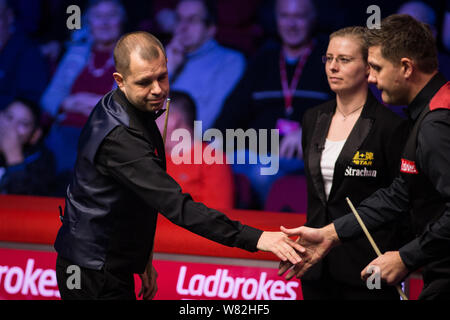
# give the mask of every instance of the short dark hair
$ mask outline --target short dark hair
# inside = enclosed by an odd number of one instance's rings
[[[171,109],[174,110],[172,106],[175,106],[175,110],[182,113],[186,123],[193,128],[196,117],[196,105],[193,99],[188,93],[183,91],[171,90],[170,94],[171,104]]]
[[[113,53],[116,70],[120,73],[125,76],[129,74],[130,57],[131,53],[136,50],[139,50],[139,54],[143,59],[151,61],[160,57],[160,51],[166,59],[165,49],[161,42],[154,36],[148,32],[140,31],[128,33],[122,36],[117,42]]]
[[[419,70],[425,73],[432,73],[438,69],[437,49],[435,39],[429,26],[419,21],[408,15],[402,14],[394,14],[382,20],[380,29],[368,29],[366,33],[366,41],[368,47],[381,46],[381,53],[383,57],[395,65],[399,65],[401,58],[408,57],[415,61]]]

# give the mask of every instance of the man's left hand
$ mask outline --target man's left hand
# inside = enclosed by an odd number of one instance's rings
[[[158,275],[155,269],[152,264],[148,264],[144,273],[139,275],[141,279],[142,283],[142,286],[140,291],[138,295],[139,297],[142,296],[143,300],[152,300],[156,294],[157,290],[157,282],[156,280]]]
[[[301,262],[301,258],[297,252],[304,253],[305,249],[297,243],[289,238],[287,235],[281,232],[272,232],[264,231],[257,243],[257,249],[263,251],[268,251],[274,253],[277,257],[283,261],[287,261],[293,265]]]
[[[369,266],[376,266],[380,268],[381,280],[385,281],[389,285],[394,285],[398,283],[404,279],[408,275],[409,271],[403,262],[398,251],[389,251],[384,254],[373,260],[361,273],[361,279],[366,280],[371,274],[366,272]]]

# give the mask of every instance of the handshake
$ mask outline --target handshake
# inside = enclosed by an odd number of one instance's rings
[[[295,276],[299,278],[311,267],[325,256],[329,251],[333,247],[339,243],[339,239],[332,223],[324,228],[318,229],[303,227],[292,229],[287,229],[281,226],[281,232],[264,232],[258,242],[257,249],[264,251],[269,251],[275,254],[281,260],[279,268],[279,276],[283,275],[286,271],[290,270],[285,278],[288,280]],[[295,241],[289,238],[291,236],[299,236]]]
[[[281,276],[287,272],[286,279],[289,280],[295,276],[300,279],[305,273],[309,269],[327,255],[328,251],[341,243],[333,223],[318,229],[303,226],[292,229],[280,228],[282,232],[264,232],[260,239],[259,245],[265,235],[270,234],[278,235],[280,241],[286,242],[283,246],[277,246],[273,243],[268,245],[268,247],[258,247],[258,249],[272,252],[278,256],[281,260],[278,275]],[[398,284],[408,275],[409,271],[403,262],[398,251],[389,251],[385,253],[378,252],[378,257],[374,260],[361,271],[361,278],[365,281],[370,274],[368,271],[370,266],[377,266],[381,271],[381,280],[385,281],[387,285],[396,285],[398,293],[406,300],[408,300]],[[299,237],[294,241],[289,238],[291,235]]]

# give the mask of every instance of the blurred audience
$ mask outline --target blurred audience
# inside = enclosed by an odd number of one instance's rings
[[[40,11],[31,13],[40,17],[37,35],[34,36],[39,40],[41,53],[45,56],[50,67],[51,75],[56,71],[60,59],[65,52],[65,42],[73,31],[65,27],[69,16],[67,13],[67,9],[71,4],[79,5],[82,11],[83,9],[83,5],[87,0],[39,0],[41,3]],[[31,10],[27,7],[23,6],[25,12]],[[30,2],[26,0],[21,0],[25,2]]]
[[[125,29],[144,29],[157,35],[167,44],[168,65],[172,89],[185,92],[191,98],[196,109],[194,120],[202,120],[201,132],[213,127],[221,129],[280,129],[279,174],[272,176],[262,176],[259,165],[232,165],[233,174],[229,181],[233,185],[233,177],[245,175],[250,182],[260,202],[254,208],[261,208],[274,180],[286,174],[301,174],[303,169],[300,124],[305,110],[330,98],[330,93],[321,64],[321,56],[326,50],[327,36],[321,37],[318,32],[328,34],[337,29],[349,25],[364,25],[368,17],[366,10],[372,1],[363,0],[349,7],[344,0],[252,0],[241,2],[237,0],[135,0],[122,3],[118,0],[37,0],[32,2],[25,0],[0,0],[0,110],[14,106],[13,110],[40,103],[44,129],[49,135],[41,139],[53,154],[58,178],[50,189],[40,188],[51,193],[55,187],[63,193],[75,162],[78,136],[91,111],[102,95],[114,88],[112,50],[115,43]],[[394,0],[378,3],[384,17],[397,10],[429,24],[438,40],[442,50],[439,54],[440,71],[450,78],[450,0],[411,1]],[[182,166],[174,165],[168,157],[168,167],[179,180],[187,179],[185,185],[196,179],[207,166],[190,166],[187,176]],[[83,15],[82,30],[71,31],[66,28],[67,7],[73,4],[79,5]],[[6,154],[2,151],[0,170],[2,186],[10,175],[8,160],[15,151]],[[8,146],[5,136],[14,135],[8,130],[3,112],[0,129],[2,145]],[[29,142],[23,149],[25,159],[39,145]],[[42,130],[36,126],[36,135],[42,135]],[[393,110],[402,115],[400,107]],[[16,96],[24,100],[13,102]],[[245,56],[251,60],[247,67]],[[379,98],[376,88],[372,88],[375,94]],[[272,150],[269,137],[268,150]],[[45,150],[41,155],[47,157]]]
[[[216,2],[214,7],[217,14],[216,25],[216,34],[215,38],[220,44],[237,50],[248,56],[252,55],[258,48],[263,37],[263,29],[259,23],[259,14],[261,3],[265,0],[249,0],[245,1],[235,0],[207,0]],[[152,0],[151,5],[152,9],[148,17],[139,23],[139,28],[150,32],[157,36],[163,43],[169,43],[177,23],[176,8],[179,0]]]
[[[445,49],[449,54],[450,52],[450,0],[446,0],[446,9],[444,15],[442,27],[442,42]]]
[[[420,21],[429,25],[431,29],[434,36],[437,37],[438,34],[437,19],[436,13],[433,8],[429,5],[421,1],[411,1],[403,4],[399,9],[397,13],[403,14],[407,14]],[[439,51],[438,54],[439,66],[439,70],[445,75],[447,79],[450,79],[450,56],[447,52]]]
[[[40,22],[42,18],[42,10],[41,10],[45,0],[36,0],[32,1],[26,0],[15,0],[9,2],[11,8],[15,14],[15,27],[28,36],[33,37],[38,31]]]
[[[90,0],[87,12],[87,18],[89,34],[88,41],[84,43],[74,43],[63,57],[53,78],[42,98],[41,103],[46,114],[53,118],[54,122],[46,139],[46,145],[54,154],[57,161],[56,172],[61,173],[72,170],[76,159],[77,143],[81,130],[93,108],[104,94],[113,89],[115,85],[112,74],[115,70],[113,58],[113,49],[116,42],[122,33],[122,26],[125,16],[125,12],[119,0]]]
[[[40,140],[42,132],[39,126],[39,107],[32,102],[24,99],[16,99],[0,112],[0,194],[50,195],[51,195],[50,187],[53,182],[54,172],[54,160],[50,152],[40,144]]]
[[[176,16],[175,9],[177,5],[179,0],[152,0],[151,3],[151,9],[147,12],[147,16],[138,23],[138,29],[146,31],[151,33],[157,37],[164,45],[169,42],[175,29],[176,21]]]
[[[234,188],[232,172],[230,167],[226,162],[224,155],[217,150],[211,154],[207,144],[194,140],[194,121],[196,117],[196,107],[194,102],[190,96],[186,93],[178,91],[171,91],[170,95],[171,99],[167,129],[166,144],[166,157],[167,171],[180,185],[184,193],[189,193],[195,201],[205,203],[205,205],[218,209],[229,209],[233,208],[234,202]],[[165,113],[156,120],[162,135],[165,121]],[[194,160],[194,155],[197,150],[201,152],[202,158],[201,163],[197,164]]]
[[[253,55],[257,51],[262,41],[263,35],[263,29],[258,23],[258,18],[259,8],[263,1],[264,0],[248,0],[244,1],[240,0],[217,0],[218,19],[216,39],[222,44],[229,47],[234,48],[242,52],[247,56]]]
[[[241,53],[221,46],[214,38],[216,31],[217,15],[212,1],[202,0],[181,0],[176,7],[177,20],[173,37],[167,48],[168,67],[172,89],[184,91],[191,95],[197,106],[197,120],[202,121],[202,127],[203,131],[211,128],[222,107],[225,100],[241,77],[245,67],[245,58]]]
[[[11,6],[11,1],[5,0],[0,0],[0,110],[4,108],[13,101],[15,96],[20,96],[35,102],[39,101],[42,93],[48,81],[48,67],[44,59],[40,54],[39,50],[25,34],[15,27],[15,15]]]
[[[309,108],[329,99],[330,92],[321,62],[321,57],[326,50],[327,40],[321,37],[314,37],[314,27],[316,15],[316,10],[311,0],[277,0],[275,6],[278,32],[281,41],[276,43],[270,42],[261,49],[251,61],[241,81],[227,100],[215,126],[224,132],[228,128],[257,129],[279,129],[281,139],[280,150],[280,168],[277,175],[269,176],[260,176],[257,166],[233,166],[235,172],[247,174],[253,186],[260,196],[261,203],[263,203],[273,181],[284,174],[299,171],[303,168],[301,144],[301,130],[300,125],[304,112]]]

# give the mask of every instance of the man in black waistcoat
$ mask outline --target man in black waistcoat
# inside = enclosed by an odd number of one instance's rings
[[[367,38],[369,49],[368,61],[371,68],[369,82],[374,83],[382,92],[383,101],[389,104],[408,105],[407,114],[412,126],[412,130],[404,148],[398,176],[388,188],[380,189],[360,204],[357,210],[369,231],[378,229],[397,219],[410,219],[416,238],[396,251],[389,251],[371,262],[361,273],[363,280],[371,276],[368,272],[370,265],[378,267],[381,273],[380,279],[392,285],[400,282],[411,272],[422,268],[424,286],[419,299],[450,299],[450,163],[448,159],[450,152],[450,83],[438,72],[437,51],[433,36],[428,26],[415,20],[407,15],[392,15],[383,20],[380,29],[367,30]],[[350,213],[322,229],[313,229],[302,227],[284,231],[291,235],[299,235],[304,246],[314,250],[314,255],[308,255],[288,273],[287,278],[294,276],[301,277],[308,268],[326,255],[328,251],[340,243],[351,240],[363,233],[354,215]],[[281,262],[279,274],[284,273],[290,267],[290,263]]]
[[[195,202],[188,194],[183,194],[180,187],[166,172],[164,145],[155,121],[160,114],[169,92],[167,61],[163,45],[153,36],[144,32],[135,32],[123,36],[116,45],[114,55],[117,72],[113,74],[119,88],[105,95],[94,109],[80,136],[77,160],[73,180],[67,190],[63,222],[55,242],[55,248],[58,253],[56,269],[58,284],[62,299],[135,299],[133,273],[141,274],[144,299],[152,299],[156,291],[156,272],[152,266],[153,244],[158,211],[174,223],[204,237],[228,246],[238,247],[250,251],[262,250],[273,252],[283,260],[289,259],[293,264],[300,260],[292,246],[302,249],[281,232],[264,232],[229,219],[222,213]],[[81,271],[80,283],[72,282],[72,273],[77,269]]]

